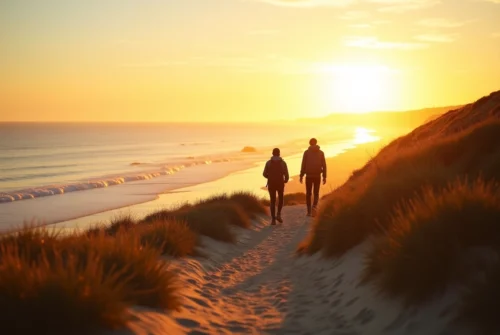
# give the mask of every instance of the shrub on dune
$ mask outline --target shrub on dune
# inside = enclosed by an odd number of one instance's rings
[[[284,194],[284,205],[290,206],[304,204],[306,203],[306,194],[302,192],[298,192],[294,193]]]
[[[101,225],[90,228],[87,232],[88,235],[97,234],[102,230],[105,234],[113,236],[117,234],[118,232],[126,230],[133,229],[136,225],[136,221],[131,214],[126,214],[124,215],[116,216],[111,219],[109,225]]]
[[[160,250],[163,254],[167,254],[176,257],[182,257],[196,254],[196,247],[198,243],[198,237],[195,232],[190,229],[188,225],[183,222],[158,220],[148,225],[144,225],[140,231],[141,240],[141,244],[153,247]]]
[[[251,224],[249,216],[239,203],[230,199],[224,194],[211,197],[198,202],[193,205],[189,205],[178,208],[168,209],[153,213],[144,218],[143,223],[150,223],[156,221],[183,221],[194,231],[200,235],[204,235],[223,242],[235,242],[235,237],[230,227],[232,225],[244,228],[249,228]]]
[[[160,251],[153,246],[142,245],[138,234],[123,232],[110,237],[103,231],[92,236],[84,234],[76,234],[55,238],[54,233],[44,228],[36,228],[32,230],[27,228],[19,234],[14,233],[0,239],[0,263],[6,257],[17,257],[20,261],[35,265],[45,263],[48,270],[60,263],[64,265],[74,263],[80,266],[76,270],[89,268],[89,255],[96,255],[99,259],[100,265],[105,276],[118,273],[118,280],[124,284],[124,297],[125,301],[135,304],[154,307],[173,308],[178,307],[178,298],[176,294],[176,283],[174,275],[166,269],[166,263],[159,261]],[[15,256],[11,251],[15,249]],[[24,274],[29,277],[29,272]]]
[[[262,214],[267,214],[267,208],[263,205],[261,201],[256,195],[249,192],[234,192],[229,198],[229,200],[234,202],[240,205],[246,213],[247,213],[251,216]]]
[[[25,225],[18,231],[12,232],[8,232],[0,236],[0,261],[3,256],[3,250],[14,248],[18,251],[20,257],[21,257],[27,261],[39,262],[43,253],[46,260],[50,260],[54,258],[56,250],[70,238],[61,238],[58,231],[54,230],[50,230],[45,227],[40,227]]]
[[[101,235],[84,240],[76,249],[76,257],[84,258],[89,252],[93,252],[99,255],[103,266],[104,273],[119,271],[119,280],[125,282],[125,295],[126,299],[134,304],[152,307],[157,307],[169,309],[177,308],[179,304],[179,298],[176,293],[178,287],[175,275],[168,270],[168,266],[165,262],[159,261],[161,251],[153,246],[143,245],[141,243],[139,234],[133,234],[119,233],[114,237],[110,237],[105,235]]]
[[[12,246],[1,246],[2,257],[0,261],[0,318],[10,334],[81,334],[98,331],[103,327],[113,328],[123,326],[127,320],[127,310],[128,304],[124,302],[125,292],[125,282],[119,279],[119,271],[105,272],[99,255],[92,253],[88,253],[84,262],[80,263],[76,257],[65,261],[61,256],[49,261],[43,254],[39,262],[33,262],[28,258],[20,256],[18,248]]]
[[[437,191],[427,188],[422,195],[410,200],[406,205],[397,207],[391,225],[386,235],[379,240],[367,256],[367,264],[365,270],[365,280],[375,280],[381,291],[391,296],[401,297],[408,303],[422,302],[443,291],[451,284],[458,283],[467,273],[467,269],[463,269],[461,261],[466,255],[470,248],[480,246],[500,246],[500,202],[497,184],[478,180],[470,185],[467,181],[456,181],[441,191]]]

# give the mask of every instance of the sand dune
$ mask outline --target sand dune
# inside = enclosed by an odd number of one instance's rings
[[[454,301],[454,295],[450,294],[442,300],[418,310],[405,310],[397,302],[387,301],[376,295],[370,286],[359,286],[359,276],[362,266],[363,246],[356,248],[339,260],[325,260],[318,255],[311,257],[296,257],[295,248],[308,232],[310,219],[305,217],[303,206],[284,208],[284,225],[270,226],[262,219],[254,222],[253,230],[238,229],[240,241],[234,246],[205,239],[203,251],[207,257],[174,261],[172,265],[179,274],[183,304],[181,310],[169,313],[140,308],[133,311],[134,317],[126,331],[112,332],[119,335],[174,334],[321,334],[343,335],[366,334],[464,334],[447,327]]]

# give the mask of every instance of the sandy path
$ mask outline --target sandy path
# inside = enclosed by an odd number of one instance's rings
[[[135,320],[129,324],[130,331],[124,333],[137,335],[156,334],[325,334],[334,335],[377,334],[459,334],[455,332],[448,333],[446,312],[450,307],[450,299],[444,299],[422,311],[404,311],[399,304],[380,299],[369,286],[359,286],[359,275],[362,268],[363,247],[357,248],[339,260],[324,260],[318,255],[311,257],[296,257],[295,252],[297,245],[306,235],[310,226],[310,219],[305,216],[303,206],[287,207],[284,211],[284,225],[270,226],[262,220],[256,223],[254,230],[239,230],[239,241],[236,246],[216,242],[206,238],[204,251],[209,257],[205,259],[185,259],[173,263],[182,284],[183,305],[180,311],[168,313],[141,309],[134,310]]]

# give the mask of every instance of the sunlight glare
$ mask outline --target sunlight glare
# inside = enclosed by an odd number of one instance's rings
[[[376,141],[380,140],[380,137],[372,135],[371,133],[375,131],[361,127],[357,127],[355,130],[354,134],[354,138],[353,142],[356,144],[362,144]]]
[[[389,77],[392,71],[387,67],[375,65],[343,65],[339,66],[328,66],[324,67],[324,72],[332,76],[328,83],[329,87],[327,91],[331,104],[340,112],[360,113],[385,109],[390,99],[390,82]]]

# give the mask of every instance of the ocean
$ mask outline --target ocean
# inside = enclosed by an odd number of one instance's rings
[[[355,129],[339,128],[329,125],[316,126],[296,124],[215,124],[127,123],[0,123],[0,224],[19,223],[19,212],[25,214],[22,219],[28,219],[29,215],[37,213],[45,217],[49,217],[48,222],[59,222],[90,214],[152,200],[163,192],[188,185],[202,184],[235,172],[244,170],[268,159],[273,147],[280,147],[284,157],[300,154],[307,146],[309,137],[317,137],[325,147],[333,143],[351,143],[356,140]],[[244,146],[254,147],[257,152],[241,152]],[[57,210],[58,215],[47,214],[50,208]]]

